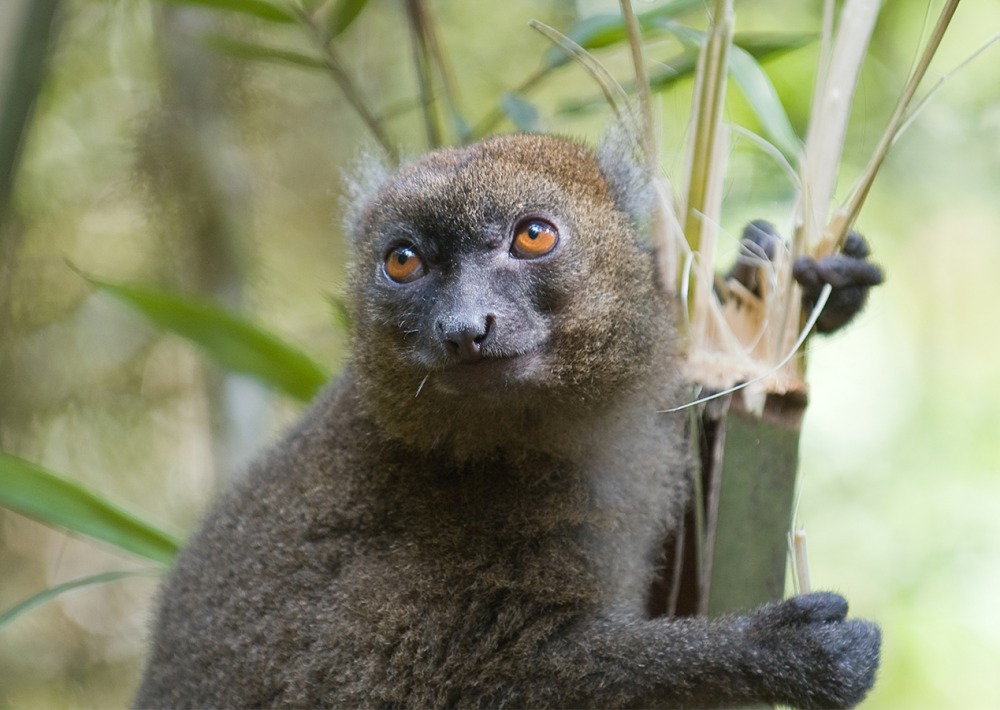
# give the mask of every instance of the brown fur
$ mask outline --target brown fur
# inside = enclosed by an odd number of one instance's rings
[[[619,176],[636,174],[622,164],[601,166],[589,150],[571,141],[541,136],[512,136],[428,155],[388,179],[357,211],[351,290],[355,327],[352,363],[295,427],[212,509],[166,582],[149,666],[135,703],[138,707],[597,706],[697,706],[776,701],[804,706],[851,705],[869,688],[877,661],[878,630],[865,622],[843,620],[846,607],[834,594],[802,597],[734,619],[645,619],[644,610],[660,544],[686,505],[689,473],[684,414],[658,414],[688,395],[677,361],[672,305],[656,284],[652,254],[637,234],[636,194]],[[481,364],[458,364],[443,346],[438,325],[487,312],[492,324]],[[523,261],[507,254],[513,231],[525,215],[543,217],[559,227],[559,248],[543,259]],[[417,245],[429,274],[410,284],[391,283],[380,270],[387,250],[400,241]],[[495,362],[517,356],[515,365],[490,371]]]

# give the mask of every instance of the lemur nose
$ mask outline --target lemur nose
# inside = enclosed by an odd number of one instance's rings
[[[492,334],[495,318],[492,314],[487,314],[483,319],[475,321],[460,319],[439,321],[437,326],[441,337],[447,350],[463,363],[475,363],[483,359],[482,348]]]

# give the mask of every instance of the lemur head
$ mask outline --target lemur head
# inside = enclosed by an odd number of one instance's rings
[[[375,415],[393,433],[411,439],[421,428],[439,439],[448,430],[484,419],[519,419],[558,406],[587,408],[640,381],[656,344],[673,337],[664,297],[657,284],[652,253],[636,228],[644,218],[636,192],[646,188],[624,156],[598,159],[592,151],[570,140],[540,135],[514,135],[494,138],[468,147],[432,152],[394,174],[365,199],[354,225],[355,257],[350,277],[355,326],[354,367]]]

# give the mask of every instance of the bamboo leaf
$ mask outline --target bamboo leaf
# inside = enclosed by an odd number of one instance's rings
[[[734,40],[728,53],[727,70],[740,87],[758,118],[768,137],[789,161],[797,159],[802,149],[801,142],[792,127],[778,94],[766,73],[753,54]],[[787,43],[783,44],[772,35],[754,45],[757,51],[770,54],[803,46],[807,36],[794,34],[787,37]],[[664,25],[687,47],[692,50],[703,42],[705,33],[669,22]]]
[[[59,476],[25,460],[0,452],[0,505],[43,523],[58,527],[106,542],[132,553],[160,563],[170,563],[180,546],[177,540],[144,521],[109,502],[75,482]]]
[[[741,33],[737,32],[734,36],[734,44],[746,51],[759,61],[804,47],[816,41],[820,35],[814,32],[799,33],[785,32],[779,33],[759,32]]]
[[[244,319],[207,302],[142,287],[108,283],[93,279],[87,279],[96,287],[122,301],[148,318],[155,324],[198,345],[222,366],[253,377],[301,401],[308,401],[329,378],[328,371],[301,351]]]
[[[328,30],[330,39],[333,39],[345,31],[354,21],[359,15],[366,5],[368,0],[338,0],[330,15]]]
[[[4,612],[0,614],[0,628],[32,610],[53,600],[64,593],[83,587],[107,583],[130,577],[148,574],[147,570],[134,571],[118,571],[102,573],[64,583],[42,591],[26,599]]]
[[[160,0],[162,3],[197,6],[209,9],[238,13],[277,23],[291,23],[294,19],[293,15],[281,5],[265,0]]]
[[[588,16],[580,20],[566,31],[565,35],[588,51],[621,43],[627,40],[627,31],[624,18],[620,13],[609,13]],[[665,20],[675,17],[693,7],[703,5],[703,0],[674,0],[637,15],[638,22],[644,33],[662,29]],[[553,47],[545,54],[545,60],[548,65],[553,66],[565,63],[569,58],[566,53],[557,47]]]
[[[810,44],[819,36],[814,33],[751,33],[749,34],[737,34],[734,39],[734,48],[745,51],[759,63]],[[696,68],[701,34],[689,29],[690,34],[682,34],[678,38],[686,49],[683,53],[660,63],[650,73],[650,88],[654,93],[667,90],[677,82],[692,76]],[[560,113],[579,113],[604,104],[601,97],[590,97],[564,103],[559,109]],[[665,25],[672,30],[688,30],[678,25]],[[630,85],[625,88],[630,91],[634,88]]]
[[[317,57],[293,51],[267,47],[219,35],[214,35],[206,39],[206,44],[211,48],[237,58],[291,64],[310,69],[326,70],[327,66],[323,60]]]
[[[791,161],[797,160],[802,150],[802,143],[792,127],[783,105],[771,81],[761,66],[749,52],[734,44],[731,49],[729,60],[729,70],[749,102],[771,142]]]

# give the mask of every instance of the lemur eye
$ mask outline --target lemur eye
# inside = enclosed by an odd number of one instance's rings
[[[511,253],[518,258],[531,259],[544,256],[552,252],[558,244],[559,236],[557,228],[549,222],[541,219],[528,219],[517,226],[511,249]]]
[[[398,283],[408,283],[416,280],[423,276],[426,272],[423,261],[411,245],[405,244],[393,247],[386,256],[383,265],[384,274],[391,280]]]

